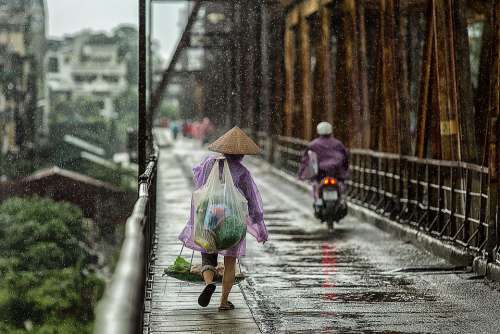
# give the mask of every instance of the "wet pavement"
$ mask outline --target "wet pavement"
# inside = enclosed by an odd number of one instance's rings
[[[260,330],[265,333],[500,333],[500,298],[499,286],[477,277],[465,268],[454,267],[444,261],[399,240],[365,222],[348,217],[331,233],[313,217],[310,195],[271,173],[266,166],[246,160],[255,178],[265,203],[265,216],[270,235],[269,241],[263,246],[256,243],[250,236],[247,242],[247,256],[241,261],[248,277],[240,286],[244,297]],[[171,150],[164,150],[162,154],[175,154],[177,162],[184,166],[184,177],[190,177],[188,169],[207,153],[191,142],[180,142]],[[185,189],[180,192],[183,200],[188,200]]]

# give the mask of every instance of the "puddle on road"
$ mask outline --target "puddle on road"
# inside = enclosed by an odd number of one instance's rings
[[[352,293],[339,293],[337,292],[333,298],[331,297],[327,298],[331,301],[344,303],[355,302],[378,303],[393,302],[405,302],[428,301],[433,301],[437,300],[434,297],[422,294],[417,294],[413,292],[394,292],[380,291],[378,292],[372,291],[368,292]]]

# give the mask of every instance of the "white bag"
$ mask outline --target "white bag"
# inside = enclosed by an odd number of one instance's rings
[[[313,151],[312,150],[308,150],[307,152],[308,156],[308,163],[304,171],[303,176],[304,179],[311,179],[317,176],[319,168],[318,162],[318,158],[317,154]]]
[[[196,244],[201,247],[209,253],[215,253],[221,250],[225,250],[235,246],[245,237],[246,231],[246,221],[248,214],[248,202],[235,186],[232,178],[227,160],[223,158],[217,158],[205,184],[193,193],[193,200],[195,212],[194,219],[193,239]],[[222,176],[220,178],[219,165],[223,161],[223,171]]]

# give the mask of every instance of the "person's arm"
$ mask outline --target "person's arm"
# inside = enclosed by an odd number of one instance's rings
[[[350,156],[349,152],[345,146],[342,146],[343,157],[342,166],[341,176],[342,180],[346,180],[350,177],[349,162]]]
[[[241,189],[244,195],[248,202],[249,220],[248,225],[247,223],[248,232],[256,238],[258,242],[263,242],[267,241],[268,237],[268,233],[264,221],[264,216],[262,199],[256,185],[248,171],[242,176]]]
[[[193,173],[194,190],[198,190],[200,188],[205,184],[214,162],[208,161],[212,158],[210,156],[206,156],[200,164],[196,166],[192,169]]]

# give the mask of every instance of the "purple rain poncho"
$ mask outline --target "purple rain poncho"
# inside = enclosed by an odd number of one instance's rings
[[[231,156],[226,156],[232,177],[236,187],[244,196],[248,202],[248,206],[249,216],[247,220],[247,231],[256,238],[257,242],[265,242],[268,238],[268,233],[264,222],[263,213],[263,205],[261,197],[256,185],[253,180],[249,171],[241,162],[244,156]],[[199,189],[205,184],[218,155],[213,155],[206,158],[197,166],[193,168],[195,190]],[[185,246],[191,249],[202,252],[207,252],[193,241],[194,211],[194,205],[191,199],[191,209],[189,218],[187,224],[179,236],[179,240],[183,242]],[[243,238],[237,245],[227,250],[218,252],[224,256],[240,257],[245,255],[246,245],[246,238]],[[223,166],[221,165],[221,171]]]
[[[342,142],[332,136],[322,136],[310,142],[302,157],[299,169],[299,178],[303,180],[305,179],[304,174],[309,162],[309,155],[306,153],[310,150],[316,153],[318,157],[319,173],[318,177],[321,178],[327,176],[332,176],[343,182],[350,176],[349,167],[349,156],[348,151]]]

